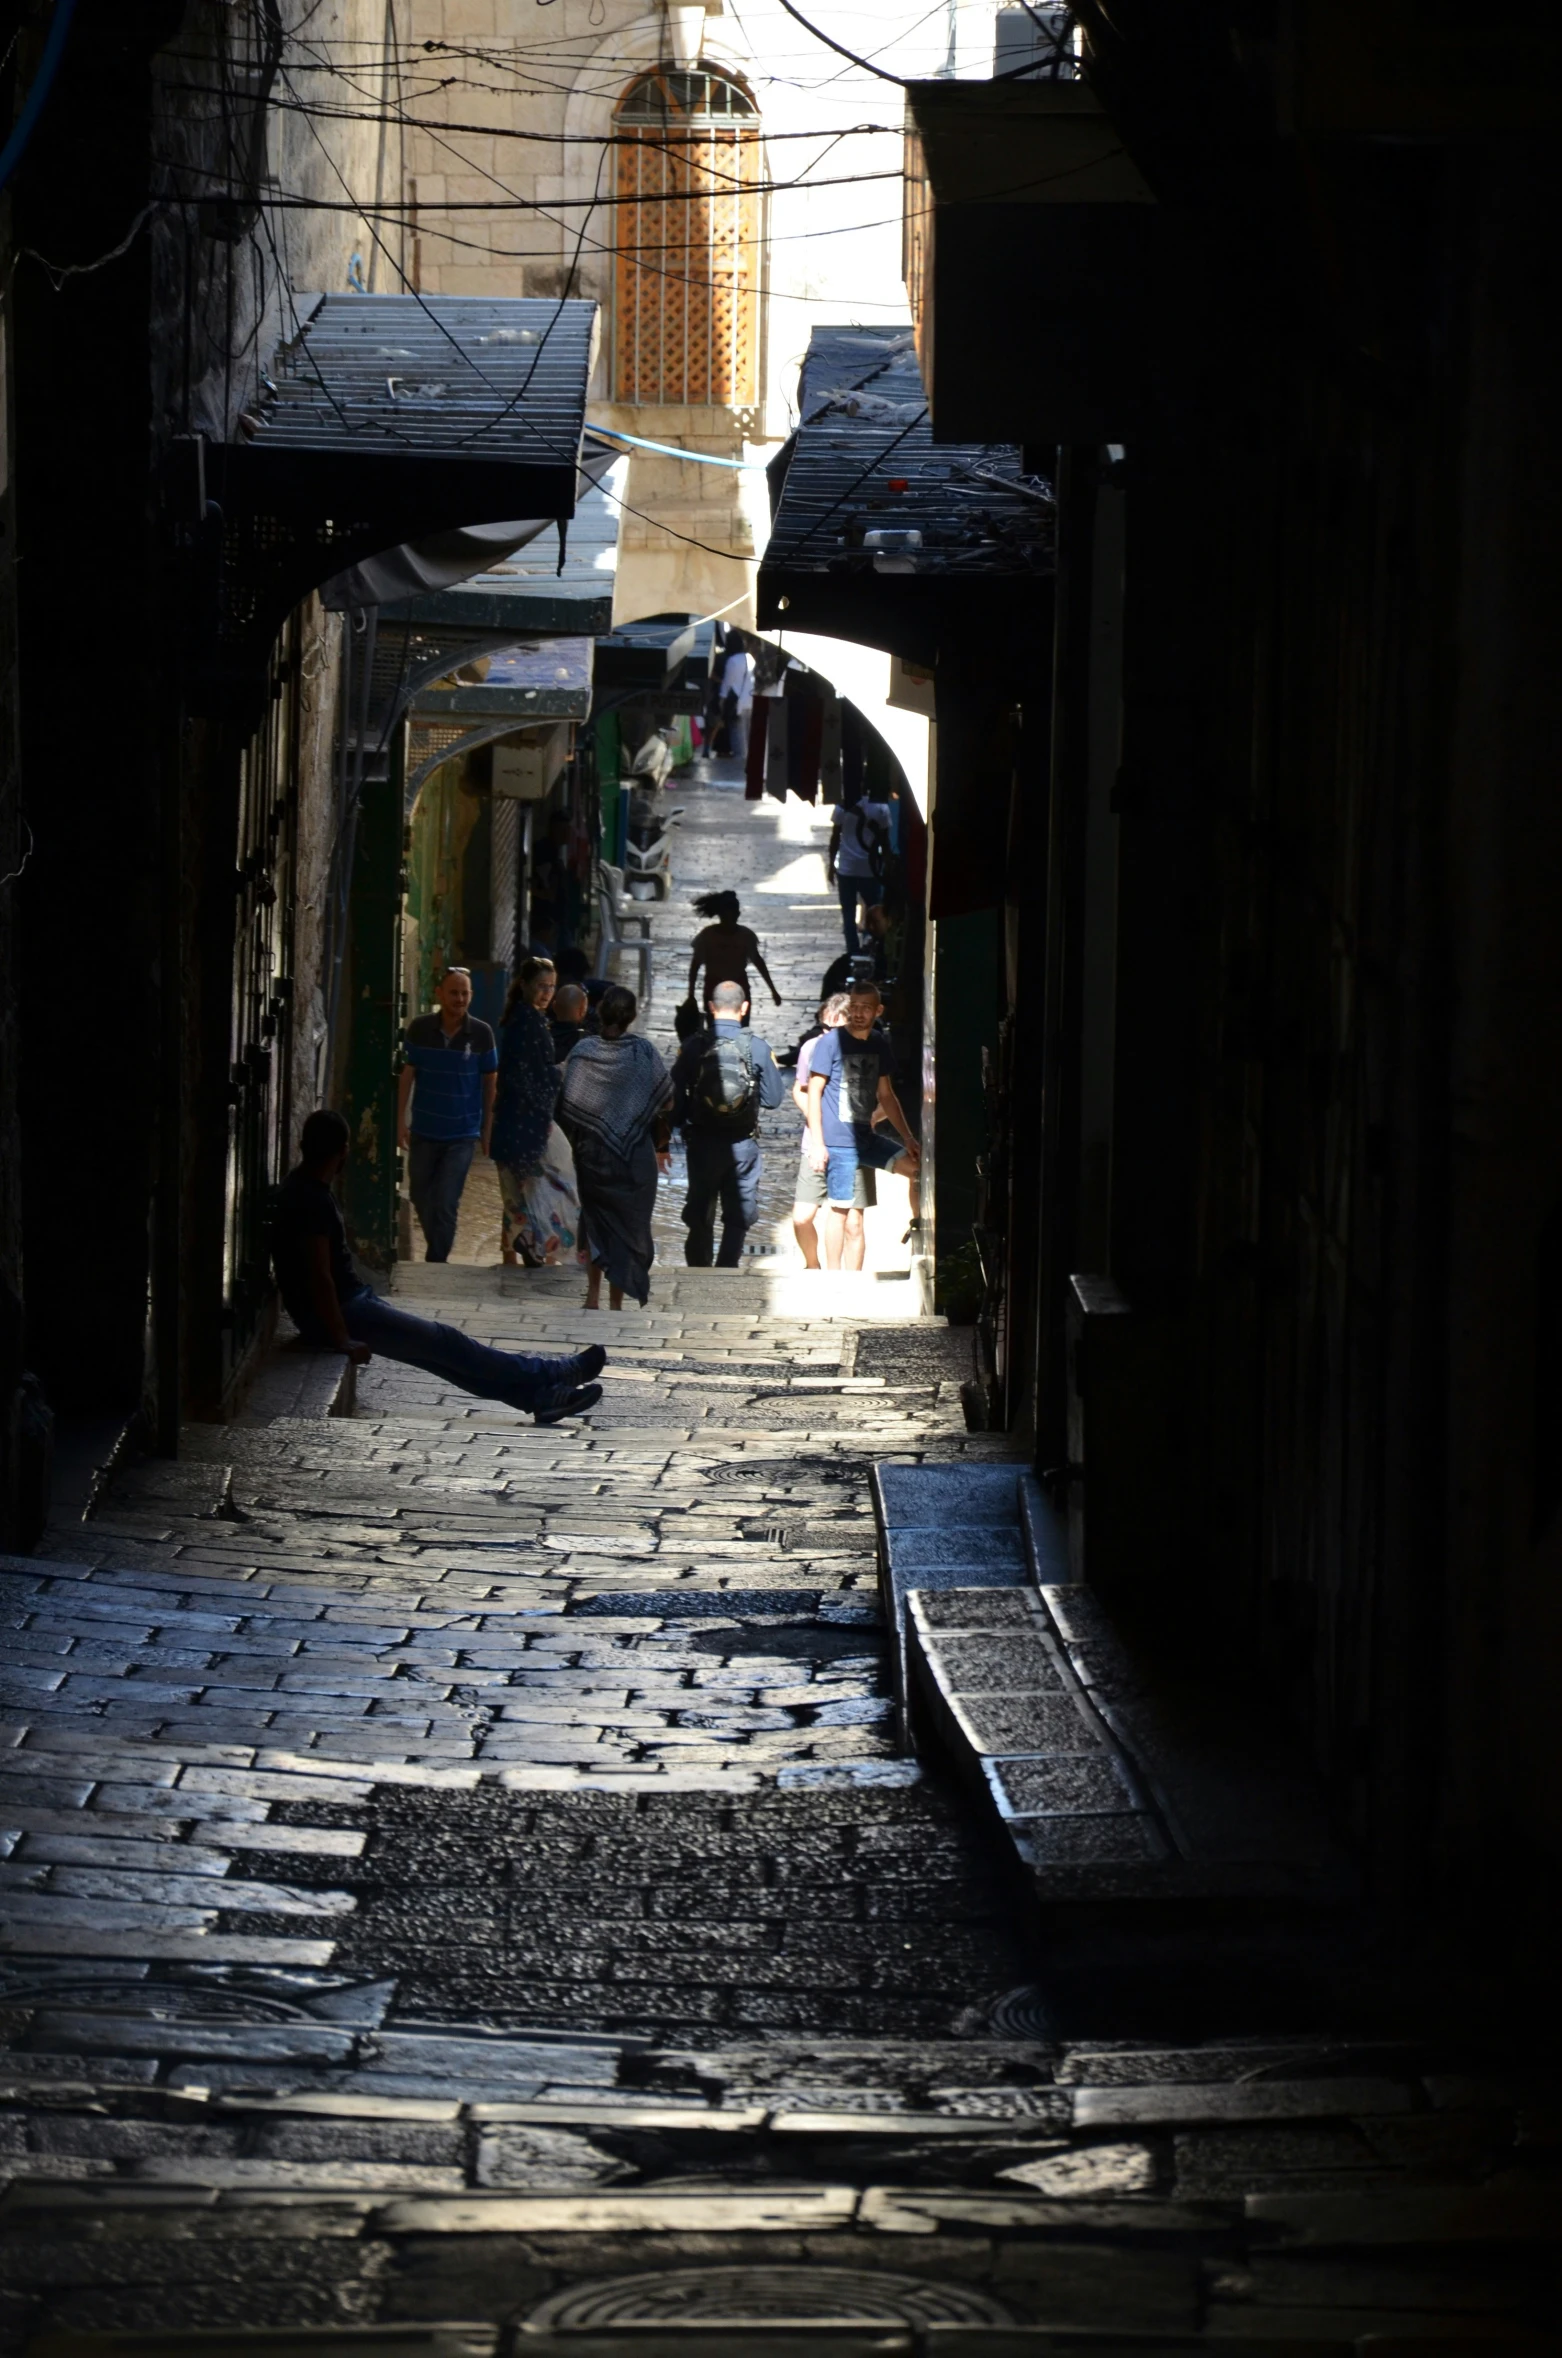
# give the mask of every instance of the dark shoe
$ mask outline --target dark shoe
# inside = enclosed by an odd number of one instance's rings
[[[584,1414],[596,1405],[602,1397],[602,1385],[593,1383],[577,1387],[565,1386],[534,1409],[534,1422],[539,1425],[551,1425],[567,1417]]]
[[[561,1381],[586,1382],[600,1374],[606,1363],[607,1353],[602,1345],[592,1345],[559,1360],[558,1365]]]

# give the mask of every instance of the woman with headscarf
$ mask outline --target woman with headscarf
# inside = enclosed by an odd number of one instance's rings
[[[620,1309],[626,1292],[642,1307],[648,1299],[658,1171],[668,1169],[673,1081],[664,1060],[649,1040],[631,1031],[638,1009],[634,993],[620,984],[606,989],[599,1004],[600,1034],[583,1038],[565,1060],[557,1117],[572,1145],[588,1255],[587,1309],[599,1308],[603,1273],[607,1275],[611,1308]]]
[[[501,1020],[498,1079],[490,1150],[498,1169],[503,1206],[502,1259],[506,1265],[559,1266],[575,1252],[579,1228],[579,1210],[568,1146],[553,1121],[560,1080],[547,1013],[557,981],[552,961],[536,956],[524,960],[511,983]]]

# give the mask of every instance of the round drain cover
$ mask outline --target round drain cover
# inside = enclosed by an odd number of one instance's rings
[[[1024,2040],[1049,2041],[1057,2036],[1055,2024],[1049,2013],[1044,1994],[1039,1985],[1029,1984],[1014,1988],[1000,1996],[991,2006],[988,2017],[988,2028],[994,2037]]]
[[[672,2269],[597,2280],[552,2296],[527,2317],[528,2329],[561,2332],[659,2324],[746,2326],[905,2325],[1010,2325],[1015,2318],[1002,2304],[962,2285],[894,2273],[851,2269],[783,2266]]]

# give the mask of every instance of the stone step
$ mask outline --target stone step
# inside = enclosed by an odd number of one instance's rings
[[[1212,1757],[1208,1720],[1178,1723],[1150,1693],[1139,1694],[1121,1667],[1127,1659],[1098,1602],[1080,1588],[1055,1582],[1036,1588],[969,1584],[905,1587],[908,1724],[915,1739],[947,1759],[1008,1843],[1038,1903],[1283,1901],[1337,1906],[1355,1896],[1355,1873],[1329,1837],[1321,1804],[1294,1765],[1256,1760],[1227,1736]]]
[[[892,1657],[901,1746],[910,1749],[910,1687],[907,1646],[907,1599],[913,1590],[1016,1588],[1059,1572],[1061,1542],[1048,1504],[1026,1465],[1003,1459],[985,1463],[936,1464],[881,1461],[872,1469],[871,1490],[877,1529],[880,1590],[885,1620],[893,1634]]]

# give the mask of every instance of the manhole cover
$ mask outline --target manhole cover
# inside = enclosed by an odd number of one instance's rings
[[[548,2299],[526,2319],[526,2332],[574,2332],[656,2324],[715,2326],[955,2325],[1000,2326],[1014,2324],[1013,2314],[1000,2303],[962,2285],[886,2272],[812,2267],[730,2267],[641,2273],[578,2286]]]
[[[703,1479],[710,1484],[751,1484],[783,1487],[805,1483],[862,1484],[865,1479],[865,1466],[843,1465],[839,1461],[792,1457],[782,1457],[753,1463],[731,1461],[704,1468]]]
[[[1001,1995],[993,2004],[988,2018],[991,2034],[1000,2038],[1051,2040],[1056,2034],[1056,2026],[1050,2014],[1041,1987],[1032,1984],[1018,1986]]]

